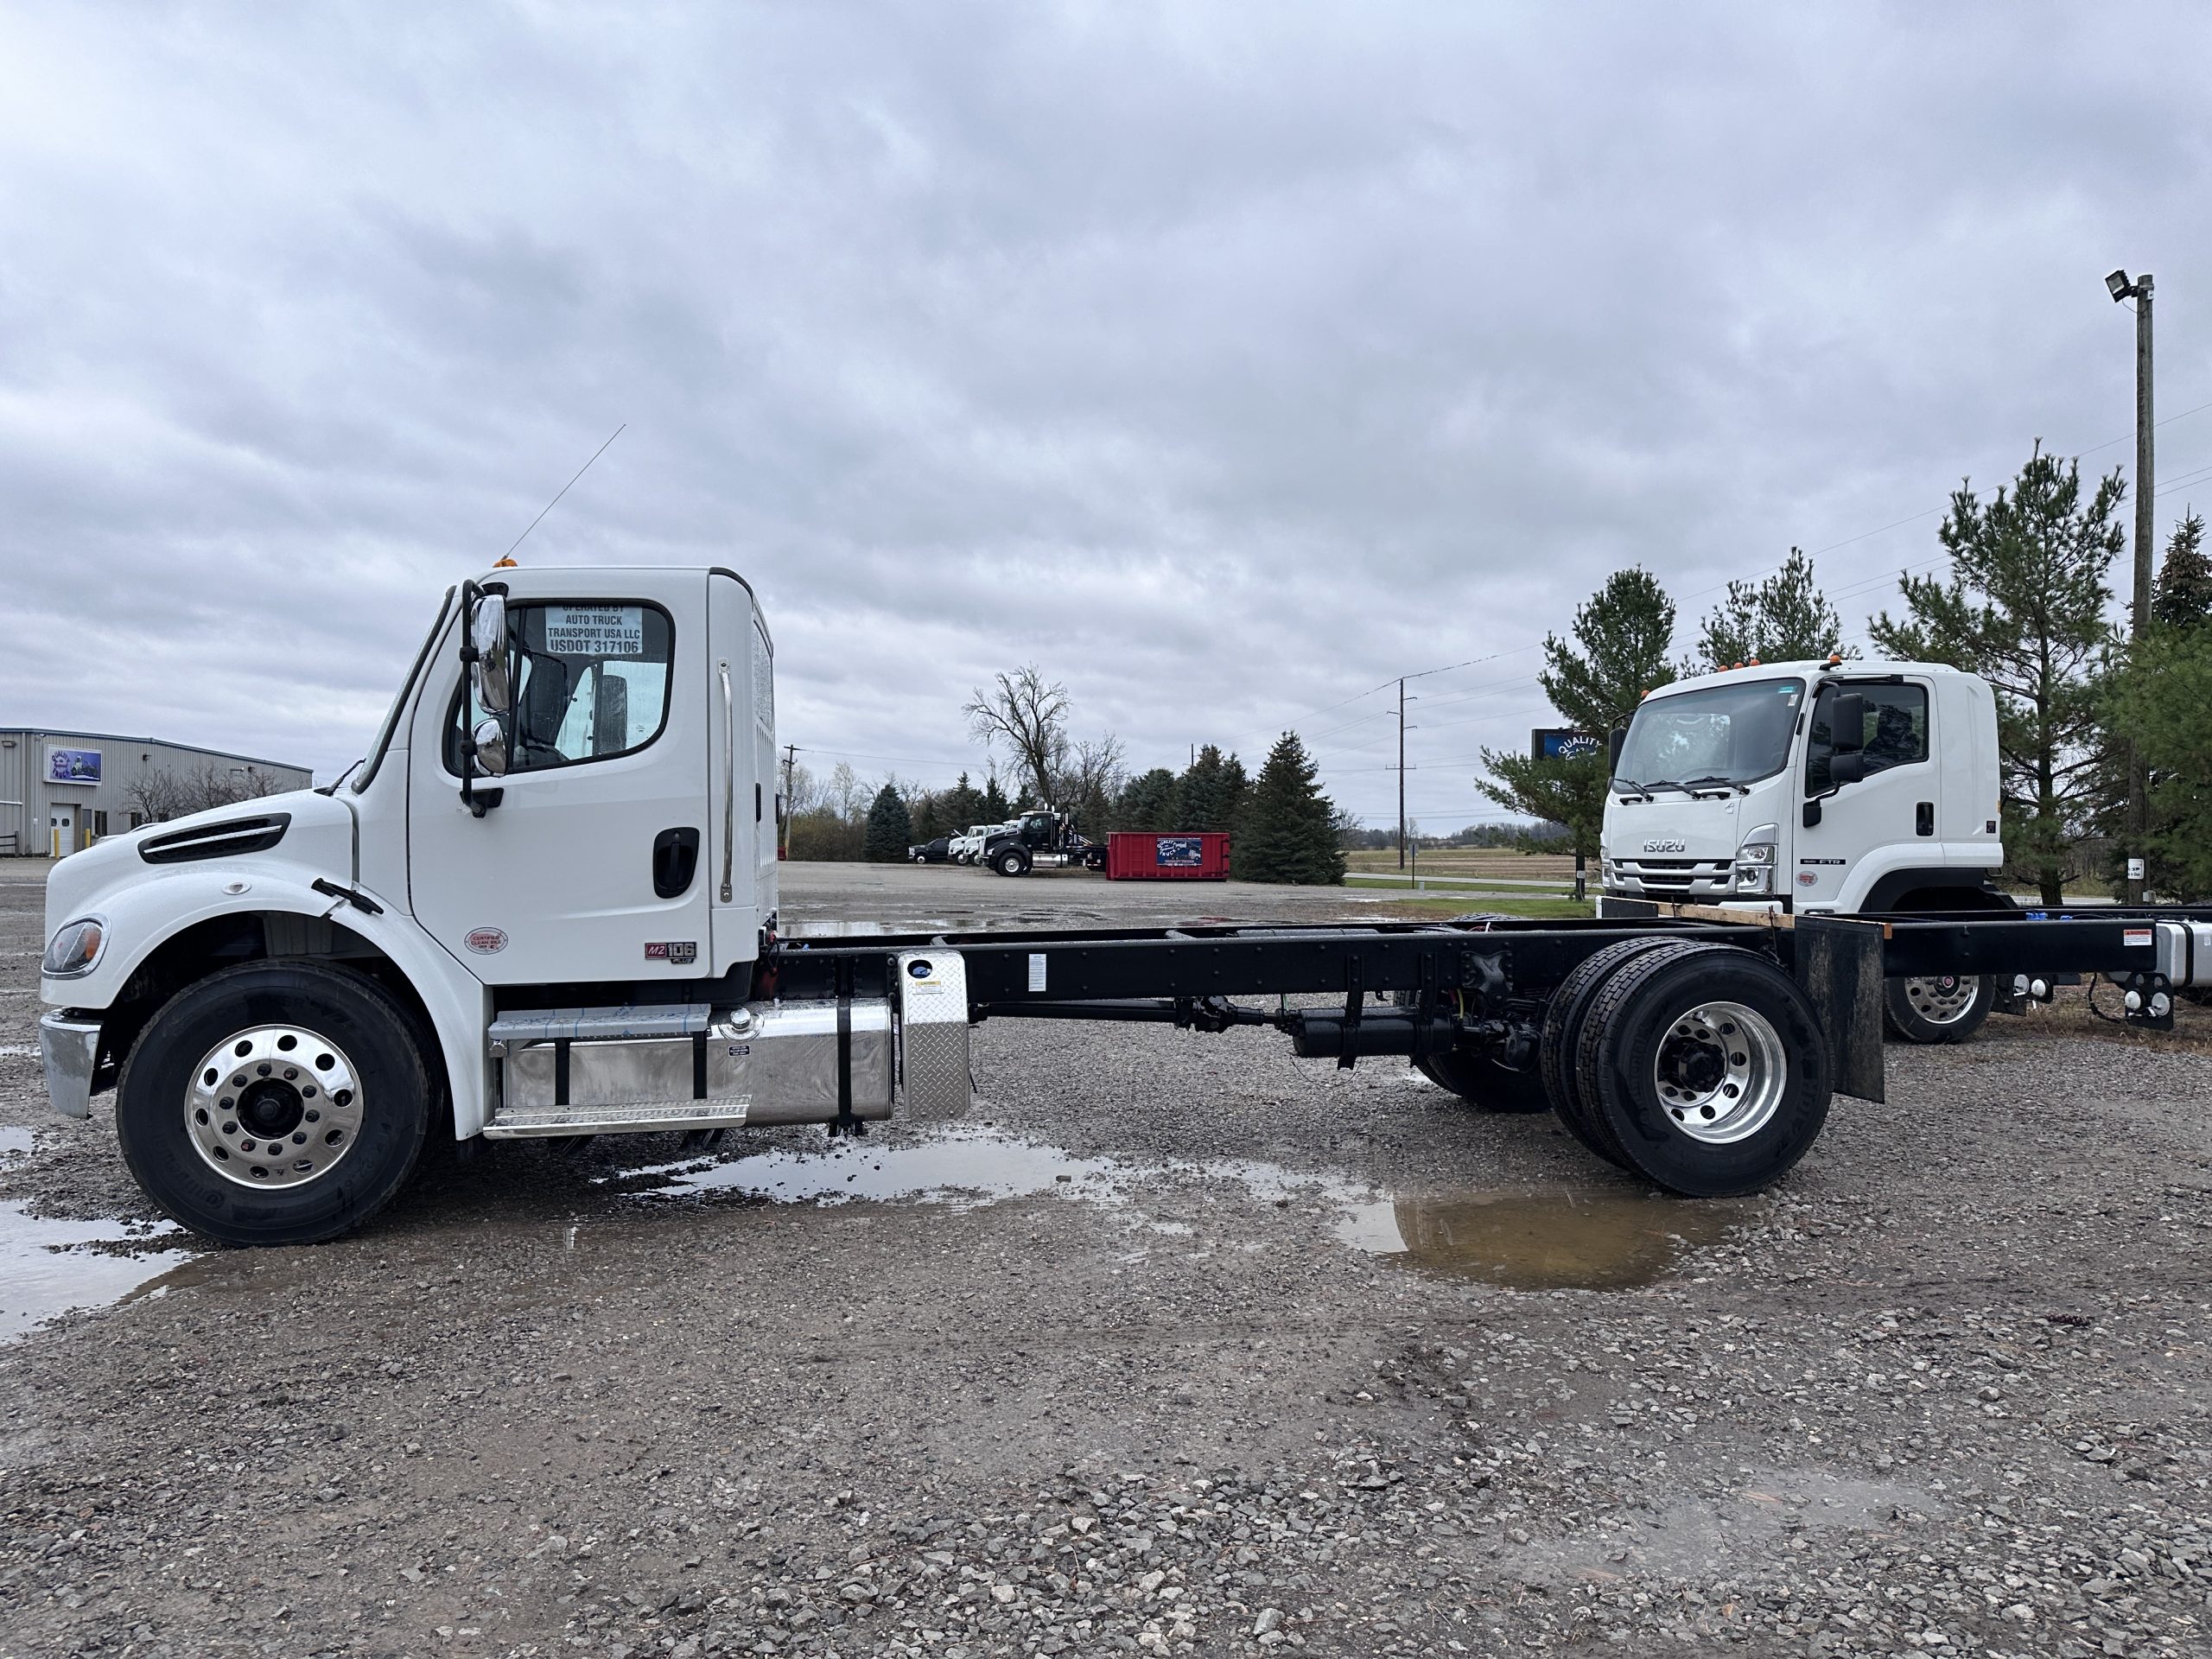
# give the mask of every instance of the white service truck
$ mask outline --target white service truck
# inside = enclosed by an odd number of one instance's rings
[[[1885,976],[2092,970],[2120,982],[2134,1022],[2170,1023],[2172,986],[2212,982],[2212,918],[2177,912],[1872,923],[1802,911],[1785,929],[1749,917],[1237,925],[797,939],[779,937],[772,641],[750,586],[726,569],[497,569],[448,593],[364,762],[335,784],[147,826],[60,861],[49,877],[40,1028],[52,1104],[80,1120],[111,1089],[119,1150],[150,1198],[194,1231],[238,1245],[316,1242],[359,1226],[399,1189],[429,1135],[518,1140],[817,1122],[855,1134],[894,1103],[956,1112],[970,1099],[969,1027],[989,1018],[1273,1027],[1309,1058],[1406,1057],[1479,1109],[1551,1108],[1593,1154],[1675,1193],[1714,1197],[1757,1191],[1790,1168],[1818,1137],[1834,1091],[1882,1097],[1880,991]],[[1716,848],[1732,903],[1753,894],[1745,868],[1823,868],[1830,842],[1783,834],[1793,692],[1743,681],[1783,760],[1735,776],[1675,763],[1700,725],[1634,727],[1623,762],[1642,881],[1656,880],[1654,841]],[[1868,777],[1808,799],[1840,819],[1851,791],[1889,787]],[[1796,703],[1826,695],[1810,672],[1796,675]],[[1994,833],[1956,836],[1994,864]]]
[[[2015,910],[2014,900],[1993,884],[2002,861],[1997,715],[1992,689],[1980,677],[1944,664],[1834,658],[1746,666],[1684,679],[1652,690],[1614,741],[1600,848],[1602,893],[1611,899],[1804,914],[1955,916]],[[1916,1043],[1961,1041],[1982,1023],[1998,999],[1994,976],[1984,973],[1893,977],[1885,987],[1885,1016],[1895,1034]]]

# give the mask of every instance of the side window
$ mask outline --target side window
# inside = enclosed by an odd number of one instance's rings
[[[658,736],[665,720],[672,676],[672,627],[667,613],[657,606],[637,602],[594,603],[527,602],[508,607],[508,634],[515,680],[515,708],[509,771],[535,770],[609,758],[643,748]],[[447,766],[459,773],[461,734],[483,717],[472,692],[464,712],[459,698],[447,741]]]
[[[1927,760],[1929,753],[1928,694],[1923,687],[1907,684],[1858,684],[1849,688],[1860,693],[1865,703],[1864,750],[1868,777],[1896,766]],[[1839,688],[1832,683],[1822,687],[1813,708],[1804,790],[1808,798],[1825,794],[1832,786],[1830,764],[1834,751],[1831,718]]]

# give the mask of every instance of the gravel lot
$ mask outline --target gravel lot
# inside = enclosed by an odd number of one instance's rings
[[[1395,1063],[1300,1063],[1272,1033],[987,1025],[976,1033],[981,1101],[966,1122],[887,1128],[836,1154],[812,1130],[759,1135],[679,1166],[668,1137],[442,1156],[363,1235],[310,1250],[197,1252],[147,1213],[118,1163],[105,1099],[83,1125],[46,1116],[34,1046],[42,866],[0,866],[0,1316],[104,1302],[0,1343],[0,1653],[203,1654],[1438,1654],[1732,1643],[1743,1653],[2183,1654],[2212,1651],[2211,1060],[2192,1039],[2133,1040],[2071,1016],[2002,1022],[1963,1051],[1891,1051],[1889,1105],[1840,1102],[1823,1141],[1778,1191],[1725,1207],[1658,1200],[1584,1157],[1550,1120],[1478,1117]],[[1375,913],[1344,894],[793,868],[787,917],[1099,921]]]

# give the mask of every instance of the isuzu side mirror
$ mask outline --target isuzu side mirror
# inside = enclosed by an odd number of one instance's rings
[[[1862,781],[1867,773],[1864,752],[1866,707],[1864,695],[1858,692],[1840,692],[1835,699],[1830,717],[1831,746],[1830,781],[1833,789]]]
[[[1608,737],[1608,778],[1618,776],[1621,756],[1624,752],[1627,735],[1627,728],[1618,726],[1610,731]]]

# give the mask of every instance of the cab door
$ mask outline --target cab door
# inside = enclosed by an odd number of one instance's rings
[[[457,627],[448,633],[416,709],[409,752],[409,894],[417,922],[486,982],[497,984],[696,979],[709,972],[707,840],[709,827],[704,575],[702,571],[509,572],[506,620],[516,701],[505,775],[473,780],[481,817],[462,800],[461,734],[479,715],[463,690]]]
[[[1790,891],[1796,909],[1834,909],[1848,890],[1859,894],[1885,869],[1909,865],[1936,830],[1938,775],[1930,687],[1920,679],[1860,680],[1823,683],[1813,703],[1801,794],[1807,807],[1817,804],[1819,822],[1797,830]],[[1864,703],[1863,736],[1866,776],[1836,789],[1830,772],[1834,752],[1833,721],[1837,698],[1845,690],[1859,695]]]

